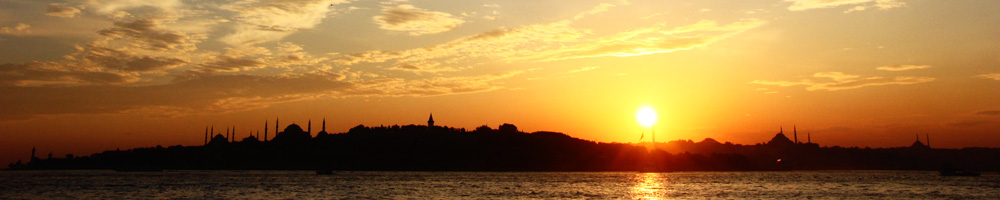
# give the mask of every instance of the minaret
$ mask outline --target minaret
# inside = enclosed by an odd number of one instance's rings
[[[211,132],[210,130],[211,134],[216,134],[214,131],[214,125],[211,126]],[[214,135],[213,136],[214,138]]]
[[[264,136],[263,141],[265,141],[266,143],[267,139],[268,125],[266,119],[265,121],[265,125]]]
[[[807,132],[807,142],[811,144],[811,132]]]
[[[783,134],[783,127],[779,126],[779,133]]]
[[[207,127],[206,126],[204,140],[204,144],[208,145],[207,144],[209,136],[209,128]]]
[[[322,125],[321,133],[322,132],[326,132],[325,129],[325,118],[323,118]]]
[[[799,143],[797,139],[797,128],[794,124],[793,126],[793,130],[794,140],[795,144],[799,144]]]
[[[428,123],[428,127],[433,127],[434,125],[433,115],[431,113],[427,122]]]
[[[308,120],[307,125],[307,134],[308,132],[311,136],[311,120],[312,119]]]
[[[30,160],[35,160],[35,157],[36,149],[37,148],[33,147],[31,152],[31,156],[29,161],[30,163]]]
[[[232,138],[230,132],[230,127],[227,127],[226,137],[227,141]]]
[[[232,127],[233,131],[233,137],[231,139],[232,142],[235,142],[236,136],[235,137],[236,133],[235,126]]]
[[[278,134],[279,128],[279,120],[276,116],[275,131],[275,136],[279,135]]]

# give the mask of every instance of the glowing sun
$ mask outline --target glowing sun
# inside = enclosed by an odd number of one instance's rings
[[[657,118],[657,115],[655,111],[651,108],[647,106],[648,107],[643,107],[638,111],[637,116],[638,122],[642,125],[647,127],[652,125],[656,122]]]

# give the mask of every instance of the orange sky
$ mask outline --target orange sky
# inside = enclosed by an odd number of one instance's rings
[[[747,145],[767,141],[781,126],[789,133],[794,125],[822,145],[892,147],[909,145],[917,134],[930,134],[932,147],[1000,147],[1000,58],[1000,5],[994,1],[848,0],[670,1],[419,1],[415,0],[197,1],[164,0],[52,1],[13,0],[0,2],[0,139],[0,163],[27,160],[31,147],[38,147],[40,157],[48,153],[86,155],[105,150],[164,145],[201,145],[204,127],[214,125],[217,133],[233,125],[241,136],[264,128],[265,119],[273,132],[274,118],[279,116],[283,127],[292,121],[301,125],[312,119],[315,133],[324,117],[330,132],[342,132],[356,125],[423,124],[432,112],[438,125],[470,128],[512,123],[525,131],[558,131],[583,139],[608,142],[637,142],[642,131],[634,116],[639,108],[647,105],[658,111],[657,141],[713,138]]]

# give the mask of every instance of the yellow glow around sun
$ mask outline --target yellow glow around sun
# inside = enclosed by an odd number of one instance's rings
[[[656,121],[657,119],[657,115],[655,111],[651,108],[647,106],[643,107],[639,110],[637,114],[637,118],[640,124],[647,127],[653,125]]]

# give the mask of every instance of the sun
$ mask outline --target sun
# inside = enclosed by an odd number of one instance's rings
[[[646,106],[639,109],[637,116],[638,122],[642,125],[648,127],[652,125],[656,122],[657,118],[657,115],[655,111],[650,107]]]

